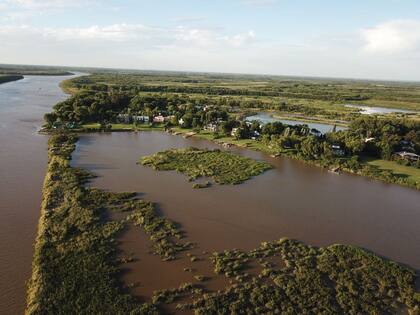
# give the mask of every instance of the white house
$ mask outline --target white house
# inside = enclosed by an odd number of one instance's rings
[[[396,152],[395,154],[401,158],[414,162],[418,161],[420,160],[420,156],[414,153],[403,151],[401,152]]]
[[[213,132],[217,132],[219,128],[217,124],[213,123],[211,123],[207,124],[204,128],[206,130]]]
[[[163,123],[165,121],[165,117],[161,115],[157,115],[159,116],[155,116],[153,119],[153,122],[158,123]]]
[[[234,137],[238,134],[239,128],[232,128],[231,135],[232,136]]]

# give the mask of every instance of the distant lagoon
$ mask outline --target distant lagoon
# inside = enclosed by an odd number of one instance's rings
[[[246,121],[259,121],[263,123],[263,124],[275,122],[280,122],[284,124],[291,125],[308,125],[308,127],[312,129],[316,129],[323,134],[327,133],[332,131],[334,127],[334,124],[326,124],[322,123],[308,122],[292,120],[278,118],[274,117],[270,114],[265,112],[259,112],[259,113],[245,118]],[[338,131],[348,129],[345,127],[336,125],[336,130]]]
[[[382,114],[401,113],[419,113],[416,111],[406,110],[394,108],[389,108],[379,107],[360,105],[350,104],[346,104],[343,106],[350,108],[354,108],[359,109],[361,114],[371,115],[376,114]]]

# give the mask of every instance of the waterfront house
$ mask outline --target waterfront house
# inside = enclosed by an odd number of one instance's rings
[[[258,131],[254,131],[251,136],[251,137],[252,140],[256,140],[260,138],[260,133]]]
[[[173,115],[169,115],[171,116],[165,116],[164,119],[165,122],[169,122],[176,117]]]
[[[133,114],[132,119],[134,122],[143,123],[148,123],[150,119],[149,120],[149,116],[139,115],[134,115]]]
[[[334,155],[339,156],[344,156],[345,154],[345,152],[340,145],[331,145],[331,148]]]
[[[239,128],[232,128],[231,135],[231,136],[236,137],[239,131]]]
[[[413,142],[411,141],[405,140],[401,140],[400,142],[400,146],[403,151],[414,151],[414,146],[415,146]]]
[[[121,113],[117,115],[117,122],[122,123],[130,123],[131,119],[131,115],[127,114],[123,114]]]
[[[184,124],[184,122],[183,118],[182,118],[178,120],[178,124],[181,126],[185,125]]]
[[[414,153],[403,151],[399,152],[394,153],[399,157],[406,160],[413,162],[419,161],[420,159],[420,155]]]
[[[219,128],[217,124],[215,123],[210,123],[208,124],[204,127],[204,131],[205,130],[213,132],[217,132]]]
[[[317,137],[321,137],[322,135],[322,133],[318,130],[314,128],[313,127],[310,131],[311,134]]]
[[[165,121],[165,117],[161,115],[157,115],[159,116],[155,116],[153,119],[153,122],[158,123],[163,123]]]

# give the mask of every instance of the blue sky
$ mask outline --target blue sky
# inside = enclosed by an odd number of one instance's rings
[[[408,0],[363,0],[343,1],[321,0],[157,0],[150,1],[72,0],[0,0],[0,63],[50,64],[56,65],[117,67],[124,68],[274,74],[410,80],[420,80],[420,26],[420,1]]]

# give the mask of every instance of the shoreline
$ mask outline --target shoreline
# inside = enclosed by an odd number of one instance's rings
[[[416,182],[398,181],[398,178],[394,179],[390,178],[384,179],[371,173],[363,173],[363,171],[368,172],[372,172],[375,170],[367,163],[361,162],[362,169],[356,171],[352,169],[347,168],[342,165],[337,165],[337,161],[333,161],[329,164],[327,160],[323,164],[321,160],[306,160],[294,154],[286,154],[289,152],[278,152],[270,149],[267,145],[259,143],[258,141],[249,139],[237,140],[231,137],[222,137],[218,139],[214,139],[212,134],[205,132],[195,132],[191,129],[185,129],[177,127],[165,130],[164,126],[147,126],[134,127],[128,124],[126,128],[113,128],[109,130],[99,130],[99,123],[97,128],[90,127],[90,128],[73,129],[72,131],[76,133],[118,132],[133,132],[154,131],[167,132],[174,135],[181,135],[184,137],[193,137],[210,141],[225,147],[234,146],[241,148],[245,148],[266,154],[273,158],[280,157],[285,158],[289,158],[302,163],[327,170],[337,174],[343,172],[349,175],[354,175],[389,184],[392,184],[416,190],[420,190],[420,183]],[[43,134],[50,134],[55,131],[42,129],[37,132]],[[363,169],[369,167],[372,169]]]
[[[0,84],[3,84],[20,80],[24,79],[24,76],[22,75],[1,75],[0,73]]]

